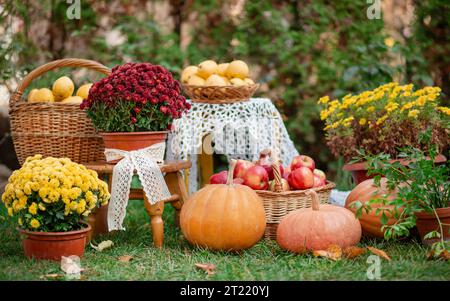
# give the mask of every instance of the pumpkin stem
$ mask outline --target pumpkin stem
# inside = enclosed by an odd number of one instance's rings
[[[313,190],[309,190],[307,193],[307,195],[311,196],[312,201],[311,202],[312,206],[312,210],[317,211],[319,211],[319,206],[320,204],[317,193]]]
[[[228,173],[227,180],[227,185],[231,185],[233,182],[233,175],[234,171],[237,161],[238,160],[232,159],[230,162]]]

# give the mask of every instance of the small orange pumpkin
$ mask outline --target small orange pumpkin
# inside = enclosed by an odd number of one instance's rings
[[[210,184],[201,189],[193,195],[183,206],[181,210],[180,221],[180,225],[184,236],[191,244],[217,250],[239,250],[249,248],[258,242],[264,233],[266,224],[264,207],[258,195],[250,188],[246,186],[238,184],[233,184],[233,171],[236,163],[233,159],[228,174],[227,184]]]
[[[312,198],[312,208],[307,208],[297,209],[284,217],[280,223],[277,230],[277,241],[281,248],[296,253],[301,253],[313,250],[324,250],[334,243],[342,248],[355,245],[360,241],[361,235],[361,225],[352,212],[342,207],[327,204],[323,205],[319,204],[317,193],[311,190],[310,194]]]
[[[356,208],[351,207],[350,204],[356,201],[360,201],[363,205],[373,199],[377,199],[382,197],[387,200],[391,200],[395,198],[398,190],[389,191],[386,185],[386,178],[381,178],[380,183],[380,187],[375,186],[373,179],[369,179],[362,182],[355,187],[347,197],[345,204],[345,207],[355,213],[356,212]],[[363,208],[361,217],[359,219],[364,232],[377,237],[384,237],[384,231],[381,230],[383,225],[380,220],[383,212],[376,213],[377,208],[393,210],[393,206],[378,204],[371,204],[372,210],[367,213]],[[387,225],[392,225],[398,220],[386,211],[385,214],[388,218]]]

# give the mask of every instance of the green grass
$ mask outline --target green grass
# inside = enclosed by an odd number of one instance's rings
[[[371,264],[367,263],[368,253],[353,260],[341,260],[336,262],[321,258],[315,258],[309,255],[295,255],[282,251],[275,242],[264,240],[249,250],[238,253],[213,252],[192,247],[185,241],[179,229],[174,226],[172,208],[167,204],[164,215],[165,221],[165,242],[162,251],[153,247],[149,220],[141,201],[131,201],[125,223],[126,231],[118,233],[105,235],[94,240],[94,244],[107,239],[114,241],[114,247],[99,253],[88,246],[81,266],[87,269],[82,279],[93,280],[367,280],[366,271]],[[425,256],[427,249],[415,240],[393,242],[364,238],[361,243],[362,246],[370,245],[384,250],[391,256],[392,261],[381,260],[381,280],[450,280],[450,262],[426,260]],[[24,257],[15,224],[5,216],[3,205],[0,216],[0,280],[39,280],[40,276],[55,273],[62,273],[57,262],[29,260]],[[212,263],[217,266],[215,274],[210,276],[195,267],[194,263]],[[130,263],[119,262],[117,258],[123,255],[130,255],[134,258]]]

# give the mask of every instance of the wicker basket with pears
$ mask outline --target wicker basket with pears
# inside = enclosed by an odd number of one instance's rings
[[[207,60],[202,62],[197,66],[188,66],[182,72],[181,79],[185,93],[188,95],[193,102],[217,104],[234,103],[248,100],[253,94],[259,86],[249,77],[249,67],[243,60],[235,60],[229,63],[222,63],[218,64],[212,60]]]

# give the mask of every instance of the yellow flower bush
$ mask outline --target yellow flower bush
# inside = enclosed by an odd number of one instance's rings
[[[340,99],[331,100],[328,96],[321,97],[317,102],[323,106],[319,116],[325,123],[326,138],[331,151],[337,156],[343,156],[347,161],[356,156],[359,149],[363,149],[367,153],[375,154],[383,152],[395,157],[398,153],[399,148],[408,145],[421,148],[419,135],[428,128],[432,128],[432,143],[444,149],[450,144],[450,108],[439,105],[438,101],[441,91],[440,87],[427,87],[414,91],[413,84],[403,85],[393,82],[381,86],[373,90],[363,92],[356,95],[349,94]]]
[[[61,232],[75,230],[82,228],[87,216],[96,208],[107,203],[110,196],[107,184],[99,179],[96,172],[88,169],[84,166],[73,162],[65,157],[61,159],[49,157],[43,159],[41,155],[37,155],[28,158],[21,168],[13,172],[9,179],[2,196],[2,200],[10,216],[17,215],[19,224],[22,228],[35,231],[56,232]]]

